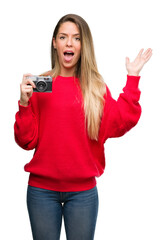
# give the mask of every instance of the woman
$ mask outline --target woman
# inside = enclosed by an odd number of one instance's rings
[[[33,93],[33,89],[36,86],[30,78],[31,74],[24,74],[21,86],[21,94],[19,104],[19,110],[16,115],[15,130],[15,140],[24,149],[28,150],[36,148],[33,158],[29,163],[25,165],[25,171],[30,172],[27,196],[27,202],[33,236],[34,240],[58,240],[60,236],[62,217],[64,217],[65,229],[68,240],[90,240],[94,239],[94,235],[98,209],[98,196],[95,178],[100,176],[104,171],[105,165],[104,144],[107,139],[113,137],[120,137],[136,125],[140,117],[141,109],[139,102],[140,92],[138,88],[139,78],[139,73],[144,65],[150,58],[153,50],[149,49],[143,53],[143,48],[139,53],[133,63],[126,57],[126,67],[128,72],[126,85],[116,102],[112,97],[109,90],[98,71],[95,59],[94,50],[91,33],[87,24],[82,18],[76,15],[70,14],[60,19],[54,31],[52,41],[52,69],[43,75],[51,75],[53,79],[52,93]]]

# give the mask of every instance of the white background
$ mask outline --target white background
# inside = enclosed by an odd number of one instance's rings
[[[117,98],[126,81],[125,57],[129,57],[133,60],[141,48],[151,47],[154,55],[141,72],[140,88],[142,92],[140,103],[142,107],[142,115],[138,125],[122,138],[108,140],[105,145],[106,163],[105,173],[98,180],[98,185],[100,204],[95,240],[107,239],[116,240],[166,240],[166,155],[165,151],[166,117],[165,75],[166,63],[166,18],[164,1],[140,0],[92,1],[65,0],[61,1],[46,0],[12,1],[6,0],[0,7],[1,11],[0,18],[0,65],[1,69],[0,114],[0,164],[1,168],[0,179],[0,216],[1,224],[0,239],[7,240],[11,239],[24,240],[32,239],[26,204],[26,194],[28,173],[24,173],[23,166],[32,159],[33,151],[24,151],[14,143],[13,126],[15,119],[15,114],[18,109],[17,102],[19,98],[19,86],[23,74],[28,72],[38,74],[50,69],[50,49],[52,34],[57,21],[64,15],[68,13],[74,13],[82,16],[88,23],[91,29],[94,41],[97,61],[99,70],[110,89],[114,98]],[[62,231],[61,240],[65,239],[64,228]]]

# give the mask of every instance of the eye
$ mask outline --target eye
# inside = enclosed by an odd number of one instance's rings
[[[78,37],[75,38],[76,41],[80,41],[80,38]]]
[[[61,41],[62,40],[66,38],[64,36],[60,36]]]

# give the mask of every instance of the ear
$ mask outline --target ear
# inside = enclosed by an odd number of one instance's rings
[[[53,39],[52,42],[53,40],[53,45],[56,50],[56,41],[54,37]]]

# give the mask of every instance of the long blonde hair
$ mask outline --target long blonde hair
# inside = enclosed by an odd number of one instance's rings
[[[99,74],[97,66],[95,57],[93,41],[91,33],[88,25],[85,20],[81,17],[77,15],[73,14],[68,14],[61,18],[57,24],[54,31],[52,40],[56,38],[59,28],[63,22],[72,22],[76,24],[79,29],[80,33],[81,41],[81,56],[77,64],[75,76],[79,78],[84,101],[85,123],[87,130],[89,138],[97,141],[100,127],[101,120],[103,112],[104,102],[104,95],[106,92],[106,87],[101,75]],[[60,66],[57,52],[53,45],[53,40],[52,42],[51,49],[51,53],[52,69],[50,73],[52,77],[56,77],[60,72]]]

